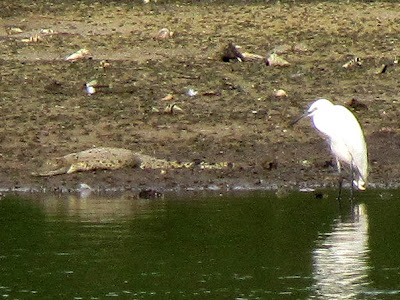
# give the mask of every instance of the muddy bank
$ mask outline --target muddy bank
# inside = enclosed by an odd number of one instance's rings
[[[328,149],[306,119],[293,129],[288,124],[315,99],[325,97],[343,105],[355,99],[366,105],[352,108],[364,128],[369,150],[371,186],[392,186],[400,182],[398,85],[399,67],[393,63],[397,58],[399,45],[400,5],[384,3],[312,3],[292,5],[284,4],[170,4],[160,3],[147,5],[127,3],[104,5],[89,2],[73,5],[57,3],[45,7],[21,3],[11,5],[1,4],[3,17],[0,22],[1,125],[0,132],[0,186],[5,188],[32,187],[49,190],[70,189],[83,182],[100,189],[113,188],[134,189],[153,188],[182,190],[195,187],[230,189],[237,187],[266,188],[335,185],[334,169]],[[168,171],[135,169],[103,170],[42,178],[29,175],[47,158],[84,150],[93,147],[120,147],[164,159],[194,161],[233,162],[237,167],[224,170],[177,169]],[[263,61],[223,62],[220,57],[221,48],[230,42],[242,46],[241,50],[265,56],[275,51],[291,64],[287,67],[268,67]],[[88,49],[89,53],[84,59],[66,62],[65,57],[82,48]],[[179,106],[184,113],[163,114],[165,107],[171,104]],[[346,69],[341,66],[355,57],[361,58],[362,64]],[[86,92],[85,84],[95,79],[98,87],[91,96]],[[167,28],[174,33],[166,39],[157,38],[161,28]],[[284,89],[288,97],[275,97],[275,91]],[[380,72],[383,64],[388,65],[384,72]]]

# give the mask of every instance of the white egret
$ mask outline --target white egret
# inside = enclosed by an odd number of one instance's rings
[[[367,149],[363,132],[359,123],[356,118],[346,107],[339,105],[335,105],[328,100],[324,99],[319,99],[312,103],[306,112],[292,123],[294,124],[304,117],[310,117],[314,127],[329,143],[333,156],[335,157],[339,174],[341,173],[341,162],[350,166],[352,178],[352,184],[360,190],[365,190],[368,176],[368,170]],[[339,184],[339,200],[341,191],[342,178],[340,175]]]

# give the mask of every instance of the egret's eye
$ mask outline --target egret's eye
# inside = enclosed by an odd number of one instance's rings
[[[310,114],[314,113],[317,109],[317,107],[315,107],[309,110],[309,114]]]

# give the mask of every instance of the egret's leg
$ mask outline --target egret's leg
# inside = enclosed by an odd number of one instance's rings
[[[354,187],[354,182],[353,184],[354,178],[354,171],[353,164],[351,164],[351,190],[350,194],[351,208],[353,203]]]
[[[339,192],[338,190],[338,195],[337,200],[338,198],[339,203],[341,203],[341,196],[342,188],[343,178],[341,174],[341,167],[340,163],[338,159],[336,159],[337,167],[339,175],[338,186]]]

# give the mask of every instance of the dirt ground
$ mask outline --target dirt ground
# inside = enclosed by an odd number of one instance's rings
[[[240,188],[263,189],[294,188],[309,186],[333,186],[336,181],[334,165],[327,146],[311,127],[309,119],[302,121],[294,128],[289,125],[314,99],[325,97],[339,104],[348,104],[354,99],[362,103],[351,107],[363,127],[368,145],[370,168],[369,187],[396,187],[400,181],[399,68],[394,62],[400,53],[400,5],[381,2],[373,3],[352,2],[272,3],[223,3],[201,2],[195,4],[123,2],[74,2],[48,1],[43,4],[33,4],[29,1],[1,1],[0,6],[0,112],[0,188],[7,189],[69,190],[84,182],[97,189],[133,189],[184,190],[190,188],[219,189],[223,190]],[[125,148],[162,158],[185,161],[233,162],[234,168],[223,170],[176,169],[167,171],[134,169],[101,170],[48,177],[30,176],[45,159],[102,146]],[[265,56],[275,52],[290,63],[289,67],[267,66],[264,61],[221,61],[221,49],[230,43],[241,46],[240,50]],[[68,61],[64,58],[82,48],[89,49],[89,55],[80,60]],[[164,114],[167,104],[177,104],[185,113]],[[342,65],[355,57],[362,58],[362,65],[345,69]],[[97,79],[96,93],[88,96],[84,84]],[[174,33],[163,40],[157,35],[163,27]],[[280,89],[286,90],[287,97],[276,97],[275,92]],[[161,100],[169,94],[173,100]],[[190,88],[198,94],[188,95]],[[381,73],[383,63],[388,67]]]

